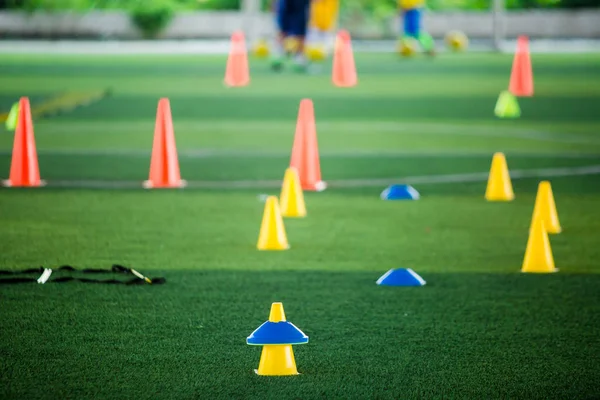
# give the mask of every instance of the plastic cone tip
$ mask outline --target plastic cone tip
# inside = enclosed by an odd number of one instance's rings
[[[342,41],[347,42],[351,41],[351,37],[348,31],[346,30],[341,30],[338,32],[338,36]]]
[[[529,45],[529,40],[528,36],[523,35],[519,35],[517,39],[517,51],[519,51],[524,52],[530,50],[528,49]]]
[[[279,322],[286,321],[286,318],[283,306],[284,305],[280,302],[273,302],[271,308],[269,318],[270,323],[271,322]]]

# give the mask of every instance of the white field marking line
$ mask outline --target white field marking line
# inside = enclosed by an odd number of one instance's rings
[[[356,179],[327,181],[328,187],[333,188],[347,188],[372,187],[403,183],[408,184],[432,184],[455,183],[486,181],[490,172],[486,172],[417,176],[411,176],[399,178],[367,179]],[[554,177],[591,175],[600,174],[600,164],[581,167],[551,168],[524,170],[514,170],[510,172],[511,179],[517,179],[536,177],[543,177],[547,178]],[[47,182],[47,187],[106,189],[142,189],[142,181],[106,181],[84,180],[57,180]],[[266,188],[280,188],[282,180],[261,180],[251,181],[187,181],[187,188],[223,189]]]
[[[516,149],[475,150],[452,149],[404,150],[368,150],[350,149],[348,150],[328,150],[319,152],[322,157],[353,157],[357,158],[370,156],[385,157],[405,157],[409,158],[426,157],[490,158],[495,151],[502,151],[509,157],[532,158],[560,158],[573,159],[600,158],[600,153],[568,152],[555,153],[551,152],[532,152]],[[199,158],[215,158],[227,156],[277,158],[290,156],[290,152],[285,150],[235,149],[188,149],[177,152],[180,157]],[[151,157],[151,150],[133,149],[45,149],[38,151],[38,155],[77,156],[118,156]],[[12,155],[11,150],[0,150],[0,156]]]
[[[370,134],[373,130],[383,133],[393,132],[398,135],[426,135],[441,136],[445,135],[511,138],[563,143],[600,145],[600,141],[586,136],[544,131],[540,130],[509,127],[504,128],[494,125],[454,125],[434,123],[402,122],[387,121],[370,123],[370,129],[362,128],[361,124],[331,123],[326,121],[317,124],[317,129],[327,131],[333,129],[346,135],[350,134],[357,135]],[[288,123],[275,122],[273,127],[263,123],[258,124],[250,122],[244,125],[244,130],[247,134],[258,133],[267,134],[271,133],[280,135],[282,124],[294,127]],[[183,122],[180,130],[189,131],[201,129],[206,130],[234,130],[238,128],[238,123],[217,123],[187,124]],[[90,133],[89,129],[77,129],[73,134]],[[76,124],[72,129],[78,128]],[[100,128],[98,132],[103,132]],[[59,132],[64,133],[64,129]]]
[[[365,187],[389,185],[398,183],[415,184],[461,183],[470,182],[487,181],[490,171],[483,172],[422,176],[416,176],[400,178],[365,179],[361,179],[327,182],[330,187]],[[516,170],[510,171],[510,175],[511,179],[518,179],[536,177],[548,177],[575,176],[600,174],[600,165],[591,165],[593,166],[577,167],[551,168],[524,170]]]

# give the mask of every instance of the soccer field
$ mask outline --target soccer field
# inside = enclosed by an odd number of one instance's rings
[[[536,96],[518,99],[523,113],[520,119],[497,119],[493,113],[498,94],[508,86],[512,55],[466,54],[400,60],[393,54],[355,54],[360,85],[345,90],[331,86],[328,64],[318,75],[273,74],[265,61],[251,60],[251,86],[244,88],[224,88],[224,56],[72,56],[4,55],[0,61],[0,111],[5,113],[20,96],[29,96],[33,107],[61,93],[111,89],[110,95],[84,107],[34,121],[40,172],[48,187],[32,189],[0,188],[0,270],[63,266],[108,268],[115,263],[132,267],[149,276],[166,278],[166,285],[107,285],[75,282],[61,283],[0,285],[0,398],[264,399],[435,398],[581,399],[598,397],[600,386],[600,55],[532,55]],[[314,101],[322,173],[330,188],[321,193],[305,192],[308,217],[284,220],[291,250],[276,253],[255,250],[264,207],[261,194],[279,194],[281,180],[289,163],[299,103],[305,97]],[[287,318],[310,337],[309,344],[293,347],[300,376],[284,377],[256,376],[261,349],[246,344],[246,337],[268,318],[271,302],[283,301]],[[539,180],[551,181],[563,233],[550,236],[557,274],[520,274]],[[148,178],[157,104],[162,96],[170,99],[182,177],[190,186],[181,190],[143,190],[142,181]],[[487,203],[483,197],[493,152],[505,152],[516,198],[513,202]],[[422,287],[382,287],[374,282],[390,268],[412,268],[428,282]],[[407,182],[422,194],[419,201],[383,202],[378,196],[388,184]],[[13,140],[12,133],[0,127],[0,177],[8,178]]]

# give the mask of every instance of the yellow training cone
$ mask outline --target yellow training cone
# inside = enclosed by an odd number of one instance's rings
[[[486,200],[491,201],[511,201],[514,199],[514,195],[511,181],[508,170],[506,159],[504,153],[495,153],[493,158],[488,180],[485,196]]]
[[[253,332],[247,339],[247,344],[263,346],[258,369],[254,371],[259,375],[275,376],[298,375],[296,364],[292,347],[293,344],[302,344],[307,343],[309,338],[299,329],[290,322],[286,321],[283,305],[279,302],[272,303],[269,319]]]
[[[536,199],[534,211],[530,228],[530,231],[532,229],[536,219],[541,218],[548,233],[553,234],[559,234],[562,230],[560,224],[552,191],[551,185],[549,181],[543,181],[539,183]]]
[[[269,196],[266,201],[257,247],[260,250],[286,250],[290,247],[288,243],[284,225],[279,206],[277,196]]]
[[[537,218],[534,222],[533,228],[530,233],[523,264],[521,272],[528,273],[552,273],[558,271],[555,267],[549,240],[548,235],[545,229],[543,220],[541,218]]]
[[[305,217],[307,213],[306,212],[304,197],[297,170],[293,167],[291,167],[286,170],[280,196],[280,201],[281,213],[283,217]]]

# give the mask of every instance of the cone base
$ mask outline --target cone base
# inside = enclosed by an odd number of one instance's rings
[[[43,180],[41,180],[36,184],[29,184],[25,185],[17,184],[13,184],[10,180],[2,180],[2,186],[7,187],[41,187],[46,186],[47,182]]]
[[[280,251],[289,250],[290,248],[289,244],[279,247],[270,247],[266,246],[262,247],[261,246],[257,246],[257,249],[260,251]]]
[[[485,199],[490,202],[500,202],[513,201],[515,198],[514,194],[513,196],[506,196],[502,197],[492,196],[485,196]]]
[[[287,218],[305,218],[307,214],[305,213],[289,213],[291,214],[282,213],[282,217]]]
[[[277,375],[259,374],[259,373],[258,369],[255,369],[253,370],[256,375],[263,376],[289,376],[300,375],[300,373],[299,372],[293,373],[282,375]]]
[[[561,227],[554,229],[545,231],[549,234],[558,234],[562,233],[562,229]],[[532,229],[532,228],[530,228],[529,232],[531,235]]]
[[[543,274],[545,274],[555,273],[559,272],[559,270],[558,268],[554,268],[554,269],[547,271],[526,271],[522,270],[519,272],[524,273]]]
[[[144,188],[148,189],[155,188],[159,189],[161,188],[165,189],[174,188],[183,188],[187,186],[187,181],[185,180],[180,180],[179,182],[171,184],[156,184],[150,180],[146,180],[142,184]]]
[[[322,181],[320,181],[313,184],[310,184],[302,185],[302,189],[306,191],[313,191],[320,192],[324,191],[327,187],[327,186],[326,182]]]
[[[224,86],[228,88],[243,87],[245,87],[249,85],[251,83],[248,81],[244,81],[246,82],[242,82],[232,83],[224,82]]]
[[[342,83],[338,82],[334,82],[334,86],[341,88],[348,88],[355,87],[358,83],[359,82]]]
[[[266,376],[282,376],[299,375],[298,374],[292,347],[291,345],[265,345],[262,350],[258,369],[255,370],[257,375]]]

